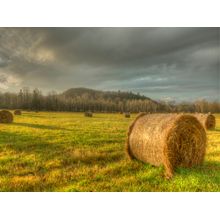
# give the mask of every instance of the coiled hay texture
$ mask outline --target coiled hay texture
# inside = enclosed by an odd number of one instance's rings
[[[193,115],[177,114],[152,114],[140,113],[129,128],[126,145],[127,152],[130,158],[135,158],[144,162],[157,166],[164,165],[165,169],[165,174],[167,178],[171,178],[176,167],[191,167],[202,163],[205,155],[206,145],[206,134],[205,130],[199,121]]]
[[[9,111],[5,110],[1,110],[0,113],[0,123],[12,123],[13,121],[13,114]]]
[[[21,110],[15,110],[14,113],[14,115],[21,115],[22,114]]]
[[[130,118],[130,114],[131,113],[127,112],[123,115],[125,115],[125,118]]]
[[[210,114],[195,114],[195,116],[205,128],[206,129],[208,130],[215,129],[216,124],[216,120],[214,115],[209,113]]]
[[[93,113],[91,112],[86,112],[84,113],[85,117],[92,117],[93,115]]]

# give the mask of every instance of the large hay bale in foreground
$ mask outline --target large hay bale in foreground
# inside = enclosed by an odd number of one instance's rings
[[[12,123],[13,121],[13,114],[9,111],[5,110],[1,110],[0,113],[0,123]]]
[[[85,117],[92,117],[93,116],[92,112],[86,112],[84,113]]]
[[[195,116],[201,123],[204,127],[204,128],[208,130],[215,129],[216,122],[215,117],[215,116],[210,113],[208,114],[202,114],[196,113],[198,114],[194,114]]]
[[[14,113],[14,115],[21,115],[22,114],[21,110],[15,110]]]
[[[151,114],[141,113],[137,117],[131,125],[128,132],[126,147],[127,152],[130,158],[135,158],[147,163],[157,166],[164,165],[166,173],[165,172],[167,178],[172,177],[174,171],[176,167],[191,167],[202,163],[205,155],[206,145],[206,134],[205,130],[199,121],[193,115],[175,114]]]
[[[131,113],[127,112],[123,115],[125,115],[125,118],[130,118],[130,114]]]

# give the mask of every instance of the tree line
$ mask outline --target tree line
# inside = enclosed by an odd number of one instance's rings
[[[214,101],[199,100],[194,102],[185,102],[177,103],[173,102],[155,101],[143,96],[129,92],[100,92],[102,91],[96,92],[93,90],[86,89],[76,90],[73,89],[70,91],[62,93],[51,92],[44,96],[39,89],[35,89],[32,91],[28,88],[23,88],[17,93],[12,93],[8,92],[4,93],[0,93],[0,109],[20,109],[34,111],[62,111],[83,112],[87,111],[98,112],[168,112],[199,112],[203,113],[210,112],[215,113],[220,112],[220,102]]]

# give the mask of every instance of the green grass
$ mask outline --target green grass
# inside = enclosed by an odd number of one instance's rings
[[[14,124],[0,124],[0,191],[112,191],[220,191],[220,115],[217,115],[217,126],[215,131],[208,131],[208,141],[207,154],[205,160],[204,165],[190,169],[179,168],[176,172],[174,178],[170,180],[163,179],[163,167],[156,167],[137,161],[129,161],[125,155],[124,148],[126,133],[128,126],[135,116],[131,118],[125,118],[119,114],[96,114],[91,118],[87,118],[81,113],[58,113],[44,112],[36,113],[26,112],[21,116],[15,116]]]

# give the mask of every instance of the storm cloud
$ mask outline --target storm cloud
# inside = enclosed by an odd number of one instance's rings
[[[220,98],[220,28],[0,28],[0,91],[18,91],[19,88],[26,86],[33,88],[37,87],[46,92],[53,90],[61,91],[73,87],[86,87],[105,90],[120,90],[138,92],[147,96],[158,99],[169,98],[180,100],[193,100],[203,98],[215,100]]]

